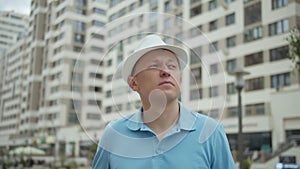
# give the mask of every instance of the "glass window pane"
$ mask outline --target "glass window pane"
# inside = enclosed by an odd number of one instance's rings
[[[282,33],[282,22],[280,21],[278,22],[277,23],[277,31],[278,35],[280,33]]]
[[[288,32],[289,30],[289,21],[290,20],[287,19],[283,20],[283,30],[284,32]]]

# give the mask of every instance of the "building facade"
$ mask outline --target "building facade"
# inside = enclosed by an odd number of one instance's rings
[[[251,73],[244,77],[245,83],[242,94],[243,125],[245,153],[251,154],[255,151],[263,151],[268,155],[277,150],[283,145],[288,144],[291,138],[298,138],[300,129],[299,122],[300,112],[295,113],[295,109],[291,107],[284,112],[278,112],[273,98],[280,93],[292,93],[299,90],[299,73],[287,57],[289,47],[286,39],[291,29],[299,25],[299,1],[291,0],[274,0],[264,1],[258,0],[244,1],[226,0],[196,1],[168,0],[162,1],[152,0],[148,1],[142,0],[119,1],[115,0],[109,3],[107,31],[108,44],[112,47],[110,53],[115,53],[106,58],[107,65],[104,89],[103,118],[108,121],[114,120],[136,111],[140,105],[139,99],[136,93],[132,92],[120,77],[119,51],[126,57],[137,47],[137,42],[145,35],[151,33],[160,34],[166,42],[179,45],[187,49],[190,55],[189,65],[183,73],[183,79],[181,101],[189,108],[200,113],[206,114],[220,121],[225,127],[232,150],[237,150],[238,115],[237,102],[237,93],[235,89],[235,78],[228,75],[228,72],[233,71],[237,66]],[[282,104],[288,104],[298,97],[292,94]],[[122,48],[113,49],[117,41]],[[287,118],[294,119],[293,123],[288,122]],[[273,113],[282,113],[279,118]],[[277,127],[277,123],[283,124]]]
[[[0,53],[2,53],[7,49],[16,43],[16,42],[24,37],[25,37],[26,33],[28,29],[28,16],[14,12],[15,11],[1,11],[0,14]]]
[[[89,130],[97,128],[101,128],[103,121],[100,113],[102,97],[102,68],[103,64],[101,60],[106,49],[105,40],[105,31],[103,28],[106,22],[106,6],[105,1],[88,0],[56,1],[35,0],[31,2],[31,10],[29,18],[29,26],[27,34],[24,39],[17,44],[8,49],[5,55],[5,65],[1,91],[1,113],[0,133],[1,137],[0,146],[8,150],[21,145],[34,145],[39,147],[45,149],[47,154],[54,154],[54,146],[56,139],[56,134],[60,128],[71,126],[81,126],[85,130]]]
[[[178,0],[130,0],[126,1],[112,0],[107,2],[102,0],[34,0],[31,4],[28,35],[23,41],[9,49],[6,55],[4,74],[1,91],[2,95],[0,134],[1,147],[34,144],[47,150],[51,154],[62,147],[68,147],[70,141],[80,147],[80,139],[67,138],[63,132],[59,132],[59,138],[55,136],[62,127],[80,126],[92,141],[97,141],[105,123],[118,119],[135,112],[141,105],[138,95],[130,89],[122,78],[121,64],[124,59],[135,50],[139,41],[149,33],[158,33],[168,43],[181,46],[187,50],[190,56],[188,65],[183,72],[182,94],[179,99],[190,109],[208,115],[218,120],[224,125],[232,151],[237,149],[237,132],[238,125],[237,94],[235,88],[235,79],[227,74],[238,66],[251,73],[244,77],[245,85],[242,94],[243,125],[245,152],[250,154],[255,151],[263,151],[269,155],[291,140],[299,138],[300,126],[300,116],[299,109],[293,107],[299,97],[299,72],[294,69],[292,62],[286,57],[290,49],[286,40],[289,30],[300,24],[299,0],[212,0],[208,1],[192,0],[188,1]],[[75,156],[80,155],[78,146]],[[87,141],[86,136],[81,141]],[[281,95],[284,100],[280,101]]]

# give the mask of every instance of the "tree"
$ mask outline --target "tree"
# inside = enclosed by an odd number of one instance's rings
[[[296,27],[291,30],[289,36],[287,37],[287,41],[288,41],[290,46],[290,50],[288,56],[295,64],[296,70],[297,68],[299,72],[300,70],[300,27]]]

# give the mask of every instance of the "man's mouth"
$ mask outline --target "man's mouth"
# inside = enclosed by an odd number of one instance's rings
[[[161,85],[169,84],[173,86],[176,86],[170,81],[164,81],[158,84]]]

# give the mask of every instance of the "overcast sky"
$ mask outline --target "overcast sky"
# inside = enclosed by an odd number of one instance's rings
[[[9,11],[13,10],[14,11],[20,13],[29,15],[30,11],[30,4],[31,0],[0,0],[0,11],[8,10]]]

